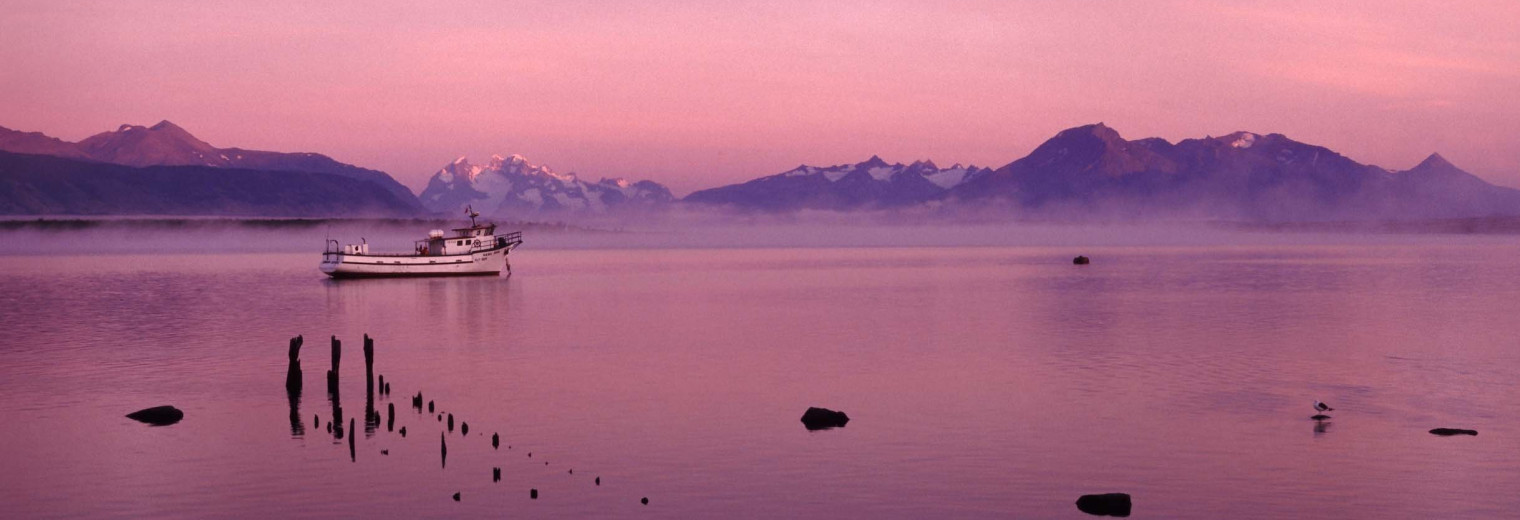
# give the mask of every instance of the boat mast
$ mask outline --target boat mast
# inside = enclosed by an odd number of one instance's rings
[[[467,205],[465,212],[469,216],[471,220],[471,228],[477,227],[476,220],[480,213],[474,211],[470,205]]]

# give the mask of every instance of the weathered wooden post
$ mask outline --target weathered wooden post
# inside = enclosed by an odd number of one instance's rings
[[[372,393],[374,386],[374,375],[373,371],[374,353],[374,343],[372,338],[365,334],[363,341],[363,352],[365,359],[365,365],[367,386]]]
[[[338,386],[341,352],[341,342],[335,336],[331,336],[331,368],[327,375],[328,387],[329,393],[336,394]]]
[[[289,361],[286,384],[287,390],[291,392],[299,392],[302,388],[303,382],[299,356],[299,352],[303,342],[303,337],[299,335],[290,340],[288,353]]]

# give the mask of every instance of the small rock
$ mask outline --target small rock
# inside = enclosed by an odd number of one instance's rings
[[[595,485],[599,486],[600,484],[600,478],[599,476],[595,478]]]
[[[1083,495],[1076,502],[1077,508],[1082,511],[1091,515],[1102,516],[1129,517],[1132,507],[1130,495],[1123,493],[1109,493],[1106,494]]]
[[[837,427],[844,427],[849,420],[848,416],[843,412],[815,407],[810,407],[804,414],[801,419],[805,426],[809,430],[816,430],[827,429]]]
[[[1331,418],[1331,416],[1321,414],[1318,414],[1310,417],[1310,419],[1317,421],[1321,421],[1326,420]]]
[[[1085,256],[1078,256],[1073,259],[1073,265],[1087,265],[1090,263],[1090,259]]]
[[[647,497],[643,497],[642,499],[641,497],[641,504],[646,505],[649,503],[649,499]]]
[[[399,431],[399,432],[402,437],[406,437],[407,433],[407,429],[403,426]]]
[[[495,467],[493,470],[493,482],[499,482],[501,478],[501,468]]]
[[[182,411],[172,406],[165,405],[141,410],[126,415],[125,417],[155,426],[165,426],[174,424],[182,420],[184,415]]]
[[[380,451],[382,455],[387,455],[389,454],[389,450],[388,449],[384,449]]]
[[[460,492],[456,492],[452,497],[453,501],[459,502],[461,499],[461,494]]]
[[[1436,428],[1429,431],[1429,433],[1436,435],[1443,436],[1466,435],[1475,436],[1479,433],[1475,430],[1467,429],[1443,428]]]
[[[467,422],[465,422],[461,424],[461,430],[460,430],[462,435],[467,435],[468,433],[468,426]]]
[[[454,429],[454,418],[451,412],[448,416],[447,428],[451,433]]]
[[[538,497],[538,490],[535,488],[531,489],[530,490],[530,499],[537,499]]]
[[[431,399],[428,402],[428,409],[429,413],[433,413],[434,411],[434,403]]]
[[[492,439],[492,443],[493,449],[499,448],[499,434],[493,433]]]

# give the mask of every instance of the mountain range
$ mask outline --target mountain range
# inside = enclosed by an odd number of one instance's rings
[[[504,158],[496,154],[486,165],[473,165],[463,156],[445,166],[433,175],[419,197],[423,205],[430,211],[445,214],[457,214],[467,206],[487,215],[541,215],[592,214],[599,215],[660,208],[676,200],[670,191],[660,184],[646,180],[633,182],[620,178],[604,178],[594,183],[583,181],[572,173],[558,173],[545,166],[534,165],[518,154]]]
[[[994,170],[955,167],[943,170],[926,161],[889,165],[875,157],[859,164],[817,168],[806,166],[743,183],[694,192],[684,201],[745,211],[843,210],[919,208],[946,214],[997,212],[1019,218],[1053,219],[1122,218],[1202,219],[1274,222],[1326,220],[1408,220],[1506,215],[1520,215],[1520,190],[1495,186],[1462,170],[1435,153],[1410,170],[1397,171],[1361,164],[1323,147],[1297,142],[1279,134],[1263,135],[1247,132],[1171,142],[1158,138],[1124,140],[1118,132],[1100,123],[1065,129],[1033,150],[1030,154]]]
[[[182,128],[168,121],[162,121],[150,127],[123,124],[116,130],[99,133],[76,143],[64,141],[35,132],[25,133],[0,127],[0,150],[15,153],[46,155],[136,167],[157,166],[194,166],[269,171],[289,171],[332,174],[377,184],[405,205],[417,210],[422,209],[410,191],[386,173],[345,164],[317,153],[286,153],[229,148],[217,148],[197,138]]]
[[[769,211],[790,211],[803,209],[846,210],[899,208],[920,204],[932,200],[957,187],[989,174],[991,169],[957,165],[942,169],[930,161],[919,161],[906,165],[900,163],[890,164],[873,155],[865,162],[824,167],[801,165],[791,170],[742,183],[698,191],[682,199],[690,203],[728,206]]]
[[[945,169],[928,160],[893,164],[874,156],[860,163],[818,167],[805,165],[754,180],[697,191],[679,200],[659,183],[612,178],[589,182],[511,154],[477,166],[462,157],[435,171],[419,197],[385,173],[345,164],[319,154],[271,152],[211,146],[168,120],[150,127],[127,125],[75,142],[0,127],[0,214],[134,214],[308,216],[413,216],[428,213],[455,215],[468,206],[489,216],[513,218],[607,216],[657,212],[674,207],[768,213],[801,211],[888,211],[952,218],[968,215],[1021,219],[1192,219],[1268,222],[1404,220],[1520,215],[1520,191],[1487,183],[1434,154],[1409,170],[1394,171],[1357,162],[1324,147],[1294,141],[1283,135],[1242,132],[1171,142],[1158,138],[1127,140],[1101,122],[1061,131],[1023,157],[996,168],[954,165]]]

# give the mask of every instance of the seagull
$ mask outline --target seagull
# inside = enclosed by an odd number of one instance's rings
[[[1314,403],[1313,407],[1316,411],[1321,412],[1333,411],[1334,409],[1324,403],[1320,401],[1316,400]]]

